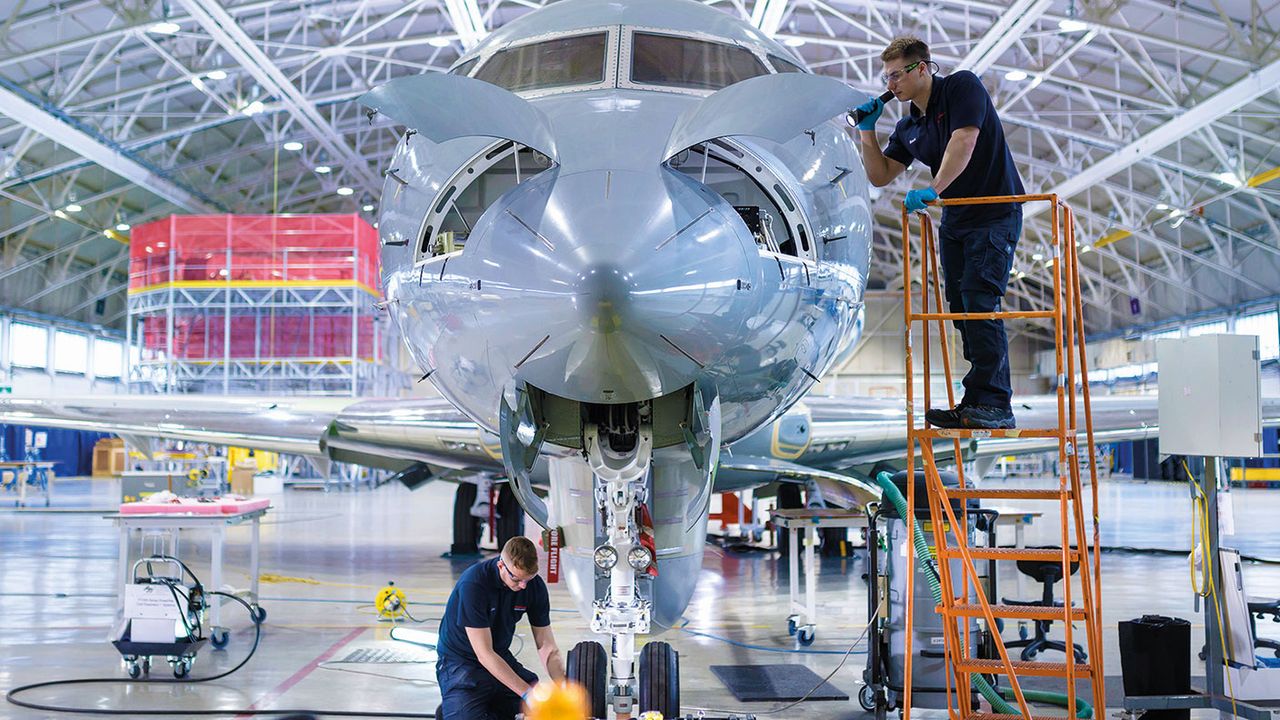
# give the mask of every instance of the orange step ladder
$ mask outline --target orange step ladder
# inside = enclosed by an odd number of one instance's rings
[[[1105,717],[1098,513],[1098,484],[1095,463],[1089,463],[1092,499],[1091,537],[1086,537],[1079,446],[1083,438],[1090,457],[1095,457],[1073,213],[1055,194],[939,200],[941,206],[1004,203],[1049,202],[1052,220],[1053,307],[1041,310],[976,313],[944,312],[939,269],[939,254],[930,216],[918,213],[922,254],[919,311],[913,306],[911,216],[903,209],[902,236],[908,435],[907,468],[915,468],[918,452],[928,487],[928,503],[943,599],[936,612],[946,618],[945,645],[949,717],[953,720],[1036,720],[1025,698],[1019,678],[1030,676],[1061,678],[1074,713],[1078,679],[1090,680],[1094,718]],[[1057,426],[1050,428],[1002,430],[942,429],[916,425],[912,334],[918,322],[923,342],[923,399],[926,410],[931,406],[931,324],[936,322],[949,408],[955,405],[946,322],[954,320],[1020,320],[1051,319],[1056,350]],[[965,482],[962,441],[976,438],[1056,438],[1059,456],[1059,485],[1054,489],[974,488]],[[1058,503],[1062,538],[1058,548],[1034,549],[970,547],[966,513],[953,511],[952,500],[963,506],[968,499],[1010,499]],[[987,596],[976,572],[975,560],[1025,560],[1061,562],[1064,588],[1062,606],[1004,605]],[[1013,660],[997,629],[997,618],[1058,621],[1064,629],[1067,655],[1062,662]],[[970,679],[975,674],[1005,676],[1020,715],[983,714],[974,705]],[[952,439],[959,487],[945,487],[939,474],[934,443]],[[982,621],[993,637],[997,658],[977,657],[970,643],[970,622]],[[904,720],[910,720],[912,664],[913,617],[906,619]],[[1077,622],[1083,629],[1088,662],[1076,663],[1071,650],[1078,635]],[[915,482],[907,482],[907,508],[916,508]],[[907,567],[915,566],[915,545],[907,543]],[[915,571],[907,578],[907,597],[914,597]],[[1078,565],[1078,578],[1073,581],[1072,565]],[[1077,397],[1077,369],[1082,393]],[[1082,401],[1082,412],[1077,413],[1077,400]]]

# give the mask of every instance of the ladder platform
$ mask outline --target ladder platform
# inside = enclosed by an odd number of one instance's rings
[[[1064,554],[1064,550],[1055,548],[1034,549],[1018,548],[998,548],[972,547],[967,550],[969,556],[975,560],[998,560],[1016,561],[1020,560],[1037,561],[1062,561]],[[962,559],[962,552],[958,549],[951,546],[941,550],[941,554],[950,559]],[[1072,562],[1078,562],[1079,554],[1077,550],[1070,548],[1065,551],[1067,559]]]
[[[993,604],[989,606],[994,618],[1058,621],[1064,620],[1064,611],[1063,607],[1038,605],[1029,606],[1025,605]],[[941,605],[937,605],[937,612],[941,615],[981,618],[985,616],[982,605],[958,603],[948,610]],[[1086,617],[1084,608],[1073,607],[1071,613],[1071,619],[1083,621]]]
[[[945,492],[950,498],[965,499],[998,499],[1021,500],[1058,500],[1071,498],[1071,490],[1045,489],[980,488],[948,488]]]
[[[1068,669],[1067,663],[1014,660],[1010,662],[1015,674],[1019,675],[1047,677],[1065,677]],[[1004,664],[1000,659],[964,659],[956,662],[956,669],[962,673],[1009,675]],[[1078,679],[1091,678],[1091,666],[1086,663],[1074,663],[1075,674]]]
[[[1064,435],[1073,442],[1076,434],[1072,428],[1061,431],[1054,429],[1018,429],[940,428],[911,429],[912,434],[920,438],[947,439],[1000,438],[1058,438]]]

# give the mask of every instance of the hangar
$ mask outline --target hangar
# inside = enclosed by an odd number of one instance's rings
[[[1280,699],[1280,578],[1274,533],[1280,426],[1280,193],[1280,5],[1266,0],[930,2],[827,0],[360,0],[85,2],[7,5],[0,52],[0,473],[0,673],[5,717],[136,716],[552,718],[946,717],[967,720],[1103,715],[1268,718]]]

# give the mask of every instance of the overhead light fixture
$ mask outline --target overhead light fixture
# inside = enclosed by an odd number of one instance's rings
[[[1088,29],[1087,23],[1074,18],[1065,18],[1059,22],[1059,28],[1062,33],[1069,33],[1080,32]]]
[[[225,71],[221,70],[214,70],[206,74],[206,78],[208,79],[217,81],[226,79],[228,75]]]
[[[148,27],[148,32],[155,34],[166,35],[173,35],[180,31],[180,26],[176,23],[167,20],[155,23]]]
[[[341,196],[349,196],[353,194],[354,190],[349,187],[343,186],[336,189],[336,193]]]
[[[1239,188],[1243,186],[1245,182],[1234,172],[1228,171],[1215,174],[1215,177],[1222,183],[1234,188]]]
[[[200,90],[204,90],[205,86],[204,82],[197,76],[192,76],[190,79],[191,84],[195,87]]]
[[[262,113],[266,106],[259,100],[255,100],[242,108],[241,113],[246,116],[253,116]]]
[[[300,151],[303,147],[303,143],[296,141],[288,141],[283,144],[283,149],[287,151]]]
[[[67,219],[68,217],[66,213],[63,210],[59,209],[54,211],[54,216],[61,219]]]
[[[317,165],[314,169],[315,172],[319,174],[327,174],[331,172],[331,167],[327,165]]]
[[[1155,209],[1160,211],[1164,211],[1170,209],[1170,206],[1164,202],[1160,202],[1155,205]]]
[[[376,207],[372,204],[364,204],[361,209],[365,212],[373,212]]]
[[[449,47],[453,41],[446,37],[433,37],[428,39],[427,43],[432,47],[441,48]]]
[[[786,47],[797,48],[806,44],[806,40],[804,38],[796,37],[790,37],[783,40],[782,42]]]
[[[129,223],[121,222],[116,225],[116,230],[121,232],[125,232],[131,230],[131,226]]]
[[[1179,215],[1173,222],[1171,225],[1171,229],[1177,229],[1184,223],[1186,219],[1186,215]]]
[[[1093,250],[1093,246],[1088,244],[1084,244],[1079,247],[1079,253],[1082,254],[1090,252]]]
[[[65,208],[66,212],[71,212],[73,213],[82,211],[82,206],[74,202],[70,202]]]
[[[1038,252],[1032,254],[1032,260],[1038,262],[1043,260],[1043,254]]]
[[[1014,82],[1020,82],[1026,80],[1029,76],[1027,72],[1019,69],[1009,71],[1005,75],[1005,79]]]

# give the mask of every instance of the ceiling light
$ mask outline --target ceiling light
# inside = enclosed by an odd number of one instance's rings
[[[349,187],[343,186],[337,188],[336,193],[341,196],[349,196],[353,194],[354,190]]]
[[[240,112],[246,116],[251,116],[264,112],[265,106],[260,100],[255,100],[244,107]]]
[[[370,212],[374,211],[375,207],[373,204],[366,204],[361,208],[365,212]]]
[[[180,30],[180,26],[176,23],[167,20],[155,23],[148,27],[148,31],[155,34],[168,35],[176,34]]]
[[[1093,249],[1092,245],[1086,244],[1080,246],[1079,251],[1080,254],[1091,252]]]
[[[222,70],[214,70],[206,74],[206,78],[213,80],[223,80],[227,78],[227,73]]]
[[[1038,252],[1032,254],[1032,260],[1038,262],[1043,260],[1043,254]]]
[[[1059,28],[1061,32],[1066,33],[1080,32],[1088,29],[1088,25],[1084,22],[1074,18],[1065,18],[1059,22]]]
[[[1245,184],[1238,175],[1234,172],[1229,171],[1227,172],[1218,173],[1214,175],[1219,181],[1234,188],[1240,188]]]
[[[1161,211],[1168,210],[1170,207],[1166,202],[1160,202],[1155,205],[1155,209]]]
[[[1181,209],[1174,209],[1168,216],[1171,220],[1180,217],[1186,213]]]
[[[1014,82],[1020,82],[1026,80],[1028,77],[1028,73],[1019,69],[1009,71],[1005,75],[1005,79]]]
[[[303,143],[296,141],[288,141],[283,144],[283,149],[287,151],[300,151],[303,147]]]
[[[316,173],[321,174],[327,174],[331,172],[331,167],[327,165],[319,165],[314,168]]]
[[[114,230],[109,228],[102,231],[103,236],[114,239]]]
[[[82,206],[74,202],[68,204],[64,209],[68,212],[79,212],[83,210]]]
[[[122,232],[129,231],[131,227],[129,223],[121,222],[116,225],[116,230]]]
[[[791,37],[783,40],[782,42],[786,47],[797,48],[806,44],[806,40],[799,37]]]
[[[67,219],[68,217],[66,213],[63,210],[59,209],[54,211],[54,216],[61,219]]]
[[[452,44],[452,40],[446,37],[432,37],[427,41],[430,46],[438,48],[443,48],[448,47]]]
[[[1178,229],[1185,221],[1187,217],[1180,215],[1172,222],[1171,228]]]
[[[191,84],[198,89],[202,90],[206,89],[204,83],[200,78],[196,76],[192,76],[190,79]]]

